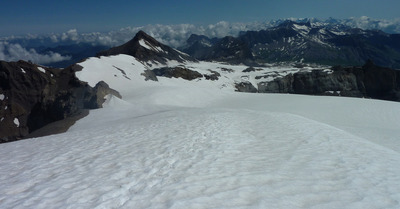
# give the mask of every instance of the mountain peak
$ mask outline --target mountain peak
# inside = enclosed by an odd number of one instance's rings
[[[188,55],[182,53],[170,47],[159,42],[151,36],[141,30],[135,35],[133,39],[124,44],[120,46],[114,47],[108,50],[98,53],[97,56],[109,56],[113,55],[126,54],[134,57],[141,61],[146,62],[151,61],[165,64],[169,60],[175,60],[179,62],[192,61],[196,61]]]
[[[144,40],[155,43],[159,43],[158,41],[151,36],[144,32],[145,31],[139,30],[141,31],[137,32],[135,36],[132,40],[133,41]]]
[[[143,36],[152,37],[150,36],[142,30],[141,30],[137,32],[136,36]]]

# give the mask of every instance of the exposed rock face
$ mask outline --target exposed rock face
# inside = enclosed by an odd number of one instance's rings
[[[179,62],[192,61],[196,61],[195,59],[170,47],[159,42],[149,35],[142,31],[139,31],[133,39],[126,43],[120,46],[115,47],[105,51],[98,53],[97,56],[108,56],[112,55],[125,54],[133,56],[139,60],[145,62],[156,62],[164,64],[169,60],[175,60]]]
[[[109,89],[107,84],[100,82],[94,89],[86,83],[79,81],[75,76],[75,72],[83,68],[76,65],[70,67],[63,70],[43,67],[30,63],[22,61],[16,62],[8,62],[0,61],[0,142],[5,142],[17,140],[33,131],[38,129],[49,123],[63,119],[76,114],[85,109],[101,108],[104,96],[111,93],[117,96],[120,95],[113,90]]]
[[[400,101],[400,71],[376,66],[370,61],[362,67],[332,67],[333,72],[328,72],[320,70],[314,70],[310,72],[300,72],[287,75],[283,77],[277,78],[272,81],[258,83],[258,93],[291,93],[298,94],[321,95],[336,95],[354,97],[363,97],[394,101]]]

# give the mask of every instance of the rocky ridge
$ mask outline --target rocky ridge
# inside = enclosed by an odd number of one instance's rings
[[[75,72],[81,70],[80,66],[74,65],[65,69],[59,69],[49,68],[23,61],[15,62],[8,62],[0,61],[0,142],[7,142],[22,139],[30,133],[52,122],[57,121],[79,114],[85,109],[91,109],[100,108],[104,102],[104,95],[111,94],[121,97],[117,92],[109,88],[106,83],[100,82],[93,88],[86,83],[79,80],[75,77]]]

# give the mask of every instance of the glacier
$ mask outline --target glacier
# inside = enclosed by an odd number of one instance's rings
[[[0,208],[326,208],[400,208],[400,170],[400,103],[356,98],[276,94],[255,94],[235,92],[225,75],[241,80],[240,73],[246,66],[229,66],[219,63],[185,63],[190,69],[205,73],[209,69],[231,68],[234,72],[222,75],[218,81],[199,80],[189,81],[181,79],[159,77],[157,81],[145,81],[141,74],[151,66],[127,55],[118,55],[109,57],[91,58],[79,64],[84,69],[76,73],[77,77],[91,85],[103,80],[122,94],[122,100],[108,95],[102,109],[92,110],[88,116],[78,121],[66,133],[3,144],[0,148]],[[180,64],[171,62],[171,67]],[[116,68],[123,69],[124,75]],[[283,73],[288,69],[280,68]]]

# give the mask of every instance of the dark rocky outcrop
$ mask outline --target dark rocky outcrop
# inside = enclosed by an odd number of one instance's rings
[[[196,61],[195,59],[170,47],[159,42],[155,39],[144,32],[140,30],[133,39],[126,43],[120,46],[115,47],[101,52],[96,55],[99,56],[107,56],[123,54],[129,55],[133,56],[139,60],[145,62],[156,62],[164,64],[169,60],[174,60],[179,62],[192,61]]]
[[[179,67],[169,67],[157,68],[152,70],[156,76],[158,76],[170,78],[174,77],[175,78],[181,78],[187,80],[192,80],[203,77],[203,75],[196,71],[191,70],[184,67],[181,67],[177,66]]]
[[[241,92],[245,92],[256,93],[259,91],[249,82],[241,82],[239,83],[235,83],[235,85],[236,91]]]
[[[395,101],[400,101],[400,71],[377,66],[370,61],[368,61],[363,67],[343,67],[337,66],[332,68],[333,72],[318,70],[314,70],[307,72],[299,72],[276,78],[272,81],[258,83],[258,93],[289,93],[315,95],[336,95],[352,97],[362,97],[386,100]]]
[[[147,79],[151,79],[148,77],[152,77],[152,75],[170,78],[181,78],[187,80],[192,80],[202,78],[204,77],[207,80],[215,81],[219,79],[220,76],[221,78],[221,74],[217,72],[212,70],[207,70],[211,73],[209,74],[204,74],[204,75],[196,71],[191,70],[182,66],[179,66],[175,67],[166,67],[153,69],[152,71],[148,70],[148,72],[142,73],[146,78]],[[158,81],[157,77],[156,77],[151,80]]]
[[[249,67],[242,71],[242,72],[246,73],[251,72],[262,71],[262,69],[257,69],[253,67]]]
[[[145,81],[151,80],[154,81],[158,81],[156,74],[151,70],[146,70],[142,73],[140,74],[145,77]]]
[[[221,74],[215,71],[212,70],[208,70],[212,73],[210,74],[205,74],[204,76],[206,80],[210,80],[214,81],[219,79],[220,76],[221,78]]]
[[[119,96],[118,92],[110,89],[106,83],[100,82],[93,88],[86,83],[79,80],[75,77],[75,72],[82,69],[80,66],[76,65],[63,69],[56,69],[44,67],[23,61],[15,62],[8,62],[0,61],[0,142],[5,142],[17,140],[42,127],[52,122],[64,119],[71,116],[78,114],[85,109],[92,109],[101,107],[104,100],[104,96],[110,93]]]
[[[221,71],[231,73],[235,72],[234,71],[233,69],[223,68],[221,68]]]

